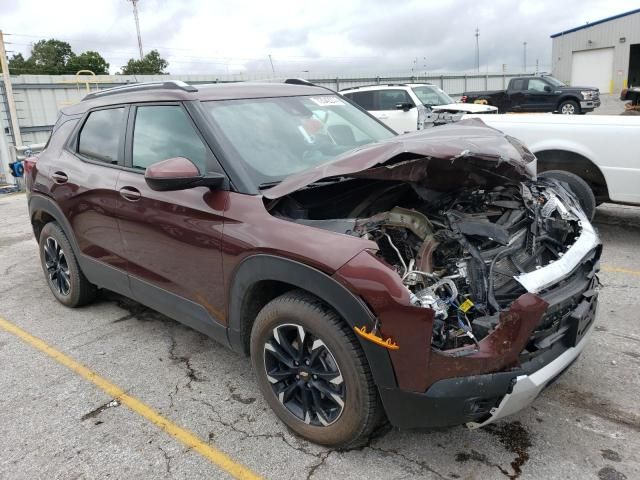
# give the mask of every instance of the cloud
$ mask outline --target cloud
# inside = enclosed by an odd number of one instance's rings
[[[272,75],[268,55],[272,57],[276,73],[300,76],[375,74],[421,72],[473,71],[475,59],[475,27],[479,28],[481,71],[499,71],[505,63],[510,71],[522,70],[523,42],[527,41],[527,62],[530,70],[538,58],[541,69],[549,70],[551,62],[551,34],[635,8],[637,2],[629,0],[565,0],[560,9],[557,1],[545,0],[522,1],[500,0],[481,2],[470,0],[441,0],[434,2],[403,0],[392,2],[385,0],[326,0],[314,7],[298,0],[281,0],[277,2],[206,0],[140,0],[138,4],[144,51],[156,49],[169,61],[169,72],[177,74],[210,74],[223,75],[243,72],[256,78]],[[136,32],[130,3],[123,0],[111,2],[92,2],[88,8],[86,0],[67,0],[63,9],[59,3],[36,0],[3,0],[0,4],[3,31],[17,35],[8,38],[12,50],[27,54],[31,43],[43,38],[56,38],[70,42],[75,52],[97,50],[106,58],[114,72],[129,59],[138,57]]]

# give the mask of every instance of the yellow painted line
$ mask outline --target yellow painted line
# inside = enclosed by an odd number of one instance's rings
[[[30,334],[19,327],[0,317],[0,328],[14,335],[26,343],[46,354],[60,364],[68,368],[80,376],[97,386],[110,396],[136,413],[151,422],[189,448],[193,450],[237,479],[257,479],[261,478],[246,467],[236,462],[229,456],[205,442],[192,433],[175,424],[161,415],[141,401],[129,395],[123,390],[95,372],[61,352],[52,347],[42,340]]]
[[[640,276],[640,271],[636,270],[633,270],[617,267],[606,265],[601,266],[601,270],[605,272],[620,273],[624,273],[633,275]]]

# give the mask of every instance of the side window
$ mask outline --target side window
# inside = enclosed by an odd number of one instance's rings
[[[344,95],[351,100],[367,111],[375,109],[374,102],[374,91],[364,91],[362,92],[356,92]]]
[[[540,79],[537,79],[533,78],[535,79],[530,79],[528,83],[528,91],[539,92],[544,92],[544,87],[548,85],[547,84],[546,82]]]
[[[143,170],[154,163],[174,157],[184,157],[190,160],[199,168],[200,172],[206,172],[207,150],[203,142],[196,132],[183,109],[176,105],[164,105],[160,106],[143,106],[137,107],[133,137],[132,167]]]
[[[396,105],[402,103],[408,103],[414,106],[414,103],[408,93],[404,90],[398,89],[392,90],[380,90],[376,92],[378,96],[378,106],[377,110],[397,110]]]
[[[524,90],[525,79],[516,79],[512,81],[511,86],[511,90],[516,91],[520,91]]]
[[[119,156],[120,137],[123,125],[125,107],[100,110],[91,112],[81,130],[78,143],[78,153],[91,159],[101,161],[112,164],[118,164]]]

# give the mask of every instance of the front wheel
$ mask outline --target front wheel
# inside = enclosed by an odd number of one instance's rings
[[[376,388],[365,357],[353,333],[337,314],[316,298],[302,291],[291,291],[273,300],[264,307],[258,315],[252,329],[250,345],[252,362],[260,390],[268,403],[279,418],[296,433],[313,442],[334,447],[352,447],[360,444],[368,437],[380,421],[382,412]]]
[[[571,115],[576,114],[580,114],[581,112],[579,104],[575,101],[571,100],[565,100],[559,105],[558,109],[561,114]]]
[[[541,172],[538,176],[554,179],[564,183],[568,186],[577,199],[585,214],[590,221],[594,219],[596,207],[596,200],[593,191],[587,182],[580,177],[570,172],[561,170],[548,170],[550,171]]]

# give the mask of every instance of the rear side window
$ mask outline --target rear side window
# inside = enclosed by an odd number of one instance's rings
[[[415,105],[408,93],[404,90],[398,89],[392,90],[380,90],[376,92],[378,96],[378,106],[377,110],[397,110],[397,105],[407,103],[413,105]]]
[[[78,148],[78,153],[91,159],[101,161],[112,164],[117,164],[119,159],[119,154],[120,140],[124,117],[125,107],[93,111],[89,115],[79,135]]]
[[[525,85],[525,80],[523,79],[517,79],[512,81],[512,90],[517,91],[521,91],[525,89],[524,87]]]
[[[183,157],[192,161],[198,168],[202,172],[206,171],[207,150],[204,143],[196,132],[183,109],[176,105],[162,105],[137,107],[133,139],[132,167],[139,169],[145,169],[154,163],[174,157]]]
[[[374,91],[364,91],[362,92],[357,92],[346,94],[344,95],[365,110],[375,110],[374,101]]]

